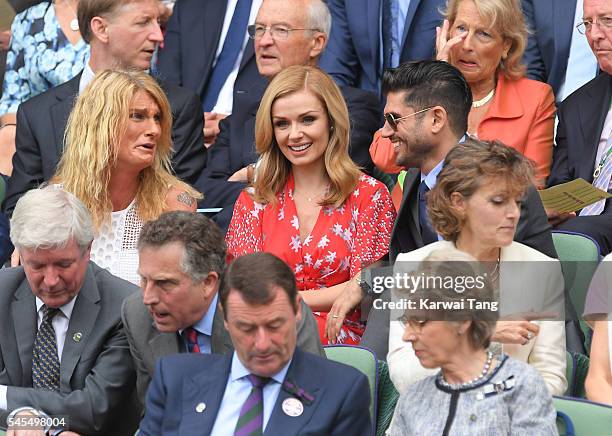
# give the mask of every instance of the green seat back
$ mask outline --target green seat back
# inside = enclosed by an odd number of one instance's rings
[[[580,399],[574,399],[563,397],[554,397],[554,403],[556,410],[565,414],[571,419],[576,436],[608,436],[612,434],[612,407],[602,404],[592,402]],[[562,421],[558,417],[557,424],[560,436],[562,436],[567,433]]]
[[[378,365],[378,411],[376,432],[376,436],[384,436],[386,431],[389,427],[394,413],[395,407],[399,397],[399,394],[395,388],[390,378],[387,362],[378,360]]]
[[[570,397],[585,398],[585,382],[589,366],[589,358],[583,354],[566,351],[566,377],[568,385],[567,389],[564,395]]]
[[[374,424],[376,417],[376,399],[377,377],[377,362],[375,354],[368,349],[356,346],[333,345],[324,347],[325,354],[328,359],[351,366],[359,370],[367,376],[369,382],[371,403],[370,408],[370,415]]]

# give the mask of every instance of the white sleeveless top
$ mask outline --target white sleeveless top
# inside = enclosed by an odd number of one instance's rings
[[[138,285],[140,284],[140,278],[137,272],[138,264],[138,252],[136,246],[140,231],[144,223],[138,215],[134,199],[125,210],[111,212],[111,223],[107,222],[102,225],[92,244],[91,258],[96,264],[123,279]]]

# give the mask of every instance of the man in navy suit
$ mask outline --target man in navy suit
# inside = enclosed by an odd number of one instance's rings
[[[207,144],[213,143],[218,133],[218,122],[233,111],[233,87],[239,90],[249,86],[259,75],[255,61],[253,45],[247,34],[247,24],[253,21],[262,0],[240,0],[240,2],[225,0],[180,0],[175,5],[166,30],[163,49],[159,53],[157,71],[166,82],[185,87],[197,93],[203,104],[205,120],[205,140]],[[236,38],[238,45],[233,53],[228,55],[229,45]],[[230,65],[224,70],[223,58],[231,56]],[[216,79],[215,69],[223,69],[222,79]],[[234,21],[239,21],[242,15],[244,25],[233,26]]]
[[[257,253],[243,256],[234,261],[226,272],[221,286],[220,297],[225,323],[235,348],[234,353],[226,355],[175,355],[159,359],[146,399],[146,413],[140,427],[141,436],[157,435],[202,434],[214,436],[263,434],[288,436],[293,435],[370,435],[373,430],[369,413],[370,394],[367,378],[356,369],[296,349],[296,325],[301,316],[300,299],[291,269],[279,259],[268,253]]]
[[[322,0],[264,0],[258,12],[255,25],[267,28],[261,36],[253,34],[254,40],[255,57],[259,73],[257,80],[250,81],[245,87],[234,86],[233,114],[220,122],[220,132],[214,144],[209,148],[206,168],[194,185],[205,196],[199,205],[204,208],[225,207],[214,219],[222,229],[227,230],[235,202],[239,194],[246,185],[249,166],[257,161],[255,146],[255,116],[262,96],[270,80],[283,69],[293,65],[317,65],[319,57],[325,48],[331,22],[329,10]],[[373,166],[369,153],[369,147],[374,133],[382,121],[378,109],[378,99],[371,93],[353,87],[340,87],[348,109],[351,126],[349,154],[355,162],[369,172]],[[285,29],[280,36],[276,30],[270,31],[270,27]]]
[[[429,59],[435,56],[436,26],[440,25],[443,19],[440,13],[446,2],[445,0],[327,0],[333,19],[333,24],[328,47],[321,60],[321,67],[334,77],[340,85],[354,86],[380,94],[381,77],[384,67],[395,67],[406,61]],[[388,52],[390,58],[385,60]]]

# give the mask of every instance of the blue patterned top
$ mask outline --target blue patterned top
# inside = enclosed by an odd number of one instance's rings
[[[61,29],[55,15],[55,9],[50,2],[43,2],[27,9],[15,17],[12,26],[12,38],[6,61],[6,71],[4,79],[2,97],[0,101],[0,115],[16,112],[20,103],[48,90],[71,79],[82,70],[89,58],[89,45],[81,39],[74,47],[70,42]]]

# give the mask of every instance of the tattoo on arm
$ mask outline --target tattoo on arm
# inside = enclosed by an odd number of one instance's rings
[[[190,207],[192,206],[194,202],[194,198],[190,196],[187,192],[181,192],[176,197],[178,201]]]

